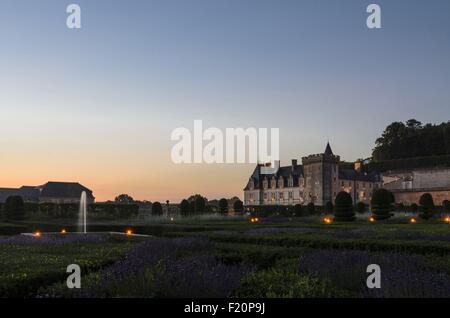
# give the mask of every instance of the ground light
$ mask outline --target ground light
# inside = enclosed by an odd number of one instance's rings
[[[37,231],[32,234],[36,237],[40,237],[41,236],[41,232]]]
[[[133,233],[131,229],[127,229],[125,233],[127,236],[131,236]]]
[[[413,224],[417,223],[416,217],[415,219],[414,217],[410,219],[410,223]]]
[[[331,224],[332,223],[332,219],[330,217],[327,217],[323,218],[323,223],[327,224]]]
[[[376,222],[375,218],[373,217],[369,217],[369,222],[373,223]]]
[[[450,216],[446,216],[445,218],[444,216],[443,222],[449,224],[450,224]]]
[[[253,219],[253,216],[250,220],[251,223],[255,223],[259,222],[259,218],[255,217]]]
[[[170,219],[171,222],[174,222],[174,218],[172,216]]]
[[[64,235],[65,234],[68,232],[64,229],[63,228],[60,232],[60,234]]]

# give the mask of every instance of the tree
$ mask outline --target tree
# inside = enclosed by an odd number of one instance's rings
[[[327,213],[333,213],[333,205],[331,201],[327,201],[324,207],[324,212]]]
[[[180,204],[180,214],[183,216],[188,216],[190,213],[190,205],[188,201],[189,200],[183,199]]]
[[[21,196],[9,196],[6,200],[4,206],[4,211],[5,219],[8,220],[24,220],[25,218],[25,207],[24,202]]]
[[[303,208],[301,204],[295,204],[294,209],[294,215],[297,217],[301,217],[303,213]]]
[[[391,193],[387,190],[383,188],[375,190],[372,195],[371,202],[371,207],[374,220],[384,220],[389,218],[392,216],[391,211],[391,204],[392,200]]]
[[[426,220],[430,219],[433,215],[434,205],[433,199],[430,193],[423,193],[419,199],[420,211],[419,217]]]
[[[152,204],[152,215],[155,216],[161,216],[163,214],[163,210],[162,206],[160,202],[157,201]]]
[[[219,201],[219,209],[220,213],[224,214],[228,214],[228,203],[227,199],[223,198],[222,197]]]
[[[378,162],[388,160],[402,159],[418,157],[437,156],[450,155],[450,122],[442,123],[438,125],[430,124],[422,125],[422,123],[414,119],[410,119],[406,123],[398,122],[394,122],[387,126],[381,137],[376,140],[376,144],[372,153],[373,161]]]
[[[195,215],[195,203],[194,201],[190,202],[188,200],[189,204],[190,215]]]
[[[341,222],[348,222],[353,221],[356,219],[353,207],[353,201],[349,193],[345,192],[346,191],[342,191],[337,194],[337,195],[335,199],[335,215],[334,220]]]
[[[308,203],[306,209],[307,209],[307,213],[310,215],[313,215],[315,212],[315,206],[313,202],[309,202],[311,203]]]
[[[244,208],[243,203],[242,201],[238,199],[238,200],[234,202],[233,207],[233,211],[234,209],[235,213],[242,213],[244,212]]]
[[[365,213],[367,208],[365,203],[360,201],[356,205],[356,211],[361,214]]]
[[[117,196],[116,195],[115,202],[122,204],[130,204],[134,203],[134,199],[130,196],[127,194],[121,194]]]
[[[206,201],[204,197],[199,196],[197,197],[196,197],[194,202],[195,204],[195,213],[197,214],[201,214],[205,212],[206,206]]]
[[[192,213],[195,214],[200,214],[205,213],[206,209],[206,205],[207,199],[202,196],[199,194],[194,194],[196,195],[191,195],[187,200],[193,205],[192,208]]]

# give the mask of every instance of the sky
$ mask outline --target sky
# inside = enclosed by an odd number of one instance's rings
[[[194,120],[201,119],[205,127],[232,128],[237,127],[280,128],[280,164],[289,164],[291,159],[323,151],[328,140],[336,154],[349,161],[370,156],[375,140],[389,123],[415,118],[423,122],[439,123],[450,120],[450,0],[418,1],[344,0],[340,1],[262,0],[90,0],[1,0],[0,12],[0,188],[42,184],[48,181],[78,181],[92,190],[98,201],[113,199],[117,194],[126,193],[140,200],[178,201],[194,193],[201,193],[210,199],[243,195],[242,191],[253,169],[254,164],[173,164],[170,154],[175,142],[170,139],[173,128],[184,127],[192,130]],[[371,2],[381,5],[382,29],[368,29],[366,8]],[[81,6],[81,29],[68,29],[66,8],[71,2]]]

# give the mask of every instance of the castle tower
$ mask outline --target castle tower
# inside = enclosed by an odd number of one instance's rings
[[[307,156],[302,158],[304,170],[305,185],[304,198],[307,203],[313,202],[314,204],[323,206],[328,201],[333,202],[333,189],[334,189],[338,179],[338,173],[340,157],[333,154],[330,144],[327,143],[324,153]]]

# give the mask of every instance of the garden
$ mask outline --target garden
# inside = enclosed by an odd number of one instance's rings
[[[38,236],[8,235],[0,238],[0,297],[296,297],[450,297],[450,230],[448,224],[436,221],[410,223],[398,217],[383,223],[372,223],[361,217],[352,223],[326,223],[315,217],[287,219],[283,217],[263,218],[254,223],[245,217],[220,217],[184,219],[132,226],[133,232],[139,229],[154,235],[150,237],[104,234]],[[68,264],[79,264],[82,270],[82,284],[80,289],[68,289],[66,283]],[[381,289],[368,289],[366,285],[368,264],[378,264],[381,269]],[[122,228],[131,227],[124,224]]]
[[[261,298],[419,298],[450,297],[450,223],[442,207],[433,207],[425,196],[418,212],[395,210],[388,193],[381,191],[374,196],[371,207],[354,206],[345,193],[339,193],[334,206],[324,206],[320,212],[299,215],[282,213],[262,214],[260,210],[248,214],[232,215],[215,214],[183,216],[158,216],[92,220],[88,225],[88,234],[75,234],[77,218],[31,218],[0,223],[0,297],[37,298],[105,298],[113,297],[174,298],[182,297],[195,298],[218,297]],[[81,270],[81,288],[68,288],[67,281],[68,277],[67,268],[69,264],[77,264]],[[380,288],[369,288],[367,282],[370,274],[367,269],[373,263],[380,268]]]

